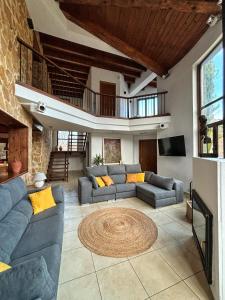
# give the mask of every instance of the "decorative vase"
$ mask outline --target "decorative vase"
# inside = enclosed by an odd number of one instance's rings
[[[61,147],[60,145],[59,150],[62,151],[62,146]]]
[[[19,160],[14,159],[11,163],[11,167],[13,174],[19,174],[22,168],[22,162]]]

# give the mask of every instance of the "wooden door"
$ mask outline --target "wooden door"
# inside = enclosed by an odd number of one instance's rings
[[[100,95],[101,93],[100,100],[100,115],[103,116],[115,116],[116,104],[116,84],[113,83],[100,81]]]
[[[156,173],[157,173],[157,140],[140,140],[139,143],[139,161],[141,165],[143,171],[152,171]]]

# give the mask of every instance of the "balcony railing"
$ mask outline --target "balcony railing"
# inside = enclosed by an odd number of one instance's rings
[[[61,68],[57,64],[34,49],[29,45],[19,38],[18,37],[19,47],[19,53],[20,69],[18,81],[21,83],[31,85],[31,86],[58,97],[60,101],[76,107],[96,116],[120,118],[143,118],[147,117],[168,115],[165,110],[166,92],[143,95],[142,96],[128,97],[103,94],[95,92],[74,76],[65,68]]]

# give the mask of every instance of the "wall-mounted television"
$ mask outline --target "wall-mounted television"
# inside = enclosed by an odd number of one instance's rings
[[[182,135],[180,136],[176,136],[167,138],[159,139],[158,140],[159,155],[162,156],[186,156],[185,141],[184,136]]]

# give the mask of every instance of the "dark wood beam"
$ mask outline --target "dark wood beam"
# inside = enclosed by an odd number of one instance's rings
[[[62,68],[65,69],[77,72],[78,73],[84,74],[88,75],[89,74],[90,68],[85,66],[77,65],[79,64],[75,65],[74,66],[73,70],[71,70],[71,64],[64,63],[66,64],[63,66],[66,66]],[[48,67],[52,69],[50,70],[54,70],[59,72],[59,70],[54,66],[50,64],[48,64]],[[62,64],[61,64],[62,66],[64,65]]]
[[[60,87],[55,86],[53,89],[54,92],[58,91],[56,92],[68,93],[72,93],[77,95],[78,94],[83,94],[83,90],[75,90],[66,88]]]
[[[52,92],[54,93],[52,94],[59,96],[63,96],[77,98],[75,97],[79,98],[82,98],[83,96],[83,94],[81,93],[76,93],[64,92],[57,90]]]
[[[87,80],[88,76],[88,74],[86,74],[78,73],[74,71],[75,72],[71,72],[71,74],[72,76],[77,78],[79,79],[83,79]],[[63,77],[70,78],[70,80],[72,80],[71,77],[68,76],[61,73],[61,75],[58,71],[58,73],[53,70],[50,68],[48,68],[48,72],[54,76],[54,74],[59,75]]]
[[[124,80],[129,83],[134,83],[135,82],[135,78],[124,75]]]
[[[70,63],[61,61],[57,59],[52,58],[52,61],[57,64],[60,68],[67,71],[68,73],[77,72],[84,74],[89,74],[90,67],[86,66],[84,66],[74,63]],[[50,68],[52,70],[56,70],[56,72],[60,72],[60,70],[54,66],[49,63],[48,64],[48,68]],[[80,72],[81,67],[82,68],[84,67],[86,71],[84,72]]]
[[[127,69],[126,66],[118,66],[104,62],[100,59],[98,62],[91,59],[82,57],[75,54],[71,54],[71,53],[66,54],[58,50],[55,50],[45,46],[44,49],[44,54],[58,65],[63,68],[69,71],[69,70],[76,71],[76,66],[79,65],[91,67],[92,66],[117,72],[135,77],[139,77],[141,73],[141,72],[133,70]]]
[[[115,48],[146,67],[160,76],[167,74],[168,70],[163,66],[158,63],[155,59],[151,58],[151,54],[147,55],[144,54],[137,49],[129,45],[125,42],[117,37],[113,35],[102,27],[88,20],[84,20],[79,16],[76,13],[71,7],[66,4],[61,3],[60,7],[67,18],[79,26],[88,31]],[[72,10],[73,15],[70,14]]]
[[[57,83],[52,84],[52,88],[55,89],[67,89],[67,91],[76,91],[83,92],[84,90],[84,88],[73,86],[70,85],[69,87],[65,82],[60,83],[62,84],[55,84]]]
[[[68,81],[57,79],[52,78],[51,81],[52,84],[63,84],[61,83],[65,84],[64,83],[68,84],[68,86],[72,86],[76,87],[74,86],[79,87],[84,87],[82,86],[78,83],[73,82],[72,80],[70,81]],[[82,83],[85,84],[85,82]]]
[[[128,69],[135,70],[140,72],[145,70],[147,69],[143,66],[130,59],[103,51],[89,47],[79,44],[66,40],[61,39],[56,37],[41,33],[40,34],[41,41],[43,46],[51,47],[51,48],[64,52],[66,56],[67,54],[65,53],[69,53],[80,55],[80,56],[90,58],[98,62],[103,61],[109,64],[112,64],[120,66],[124,66]]]
[[[72,78],[61,73],[57,73],[49,71],[50,78],[53,80],[56,80],[68,82],[75,83]]]
[[[172,9],[180,12],[189,13],[193,12],[203,14],[215,14],[219,13],[220,9],[218,5],[217,6],[217,1],[204,1],[198,0],[200,1],[192,0],[125,0],[127,1],[121,0],[59,0],[60,3],[69,4],[81,5],[98,6],[98,7],[105,6],[112,6],[122,8],[147,8],[156,10],[163,9]]]

